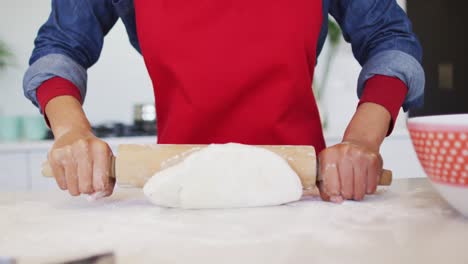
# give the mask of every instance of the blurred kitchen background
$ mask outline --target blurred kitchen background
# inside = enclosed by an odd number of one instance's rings
[[[22,190],[55,188],[54,183],[40,178],[40,166],[52,141],[43,140],[47,136],[47,129],[37,109],[22,94],[22,77],[27,68],[37,30],[48,17],[50,10],[50,0],[17,0],[15,1],[3,1],[0,11],[0,43],[9,50],[10,56],[0,57],[0,190]],[[130,45],[123,25],[120,20],[107,36],[100,59],[88,72],[88,91],[84,108],[98,136],[109,137],[108,142],[114,149],[120,143],[155,143],[155,136],[153,98],[151,83],[142,58]],[[467,112],[468,98],[466,85],[466,37],[461,9],[463,1],[425,0],[398,0],[399,4],[408,12],[413,21],[415,30],[424,45],[424,67],[426,71],[427,81],[426,107],[410,115],[421,115],[427,113]],[[333,35],[333,23],[330,23],[330,35],[320,56],[316,72],[316,88],[320,88],[319,101],[327,143],[332,144],[339,142],[346,126],[357,106],[356,85],[361,67],[353,57],[350,45],[344,41],[340,35]],[[384,144],[382,151],[386,166],[395,171],[395,177],[420,177],[425,176],[414,154],[406,128],[406,114],[401,113],[393,133]],[[112,89],[112,99],[105,98]],[[2,61],[6,63],[2,68]]]

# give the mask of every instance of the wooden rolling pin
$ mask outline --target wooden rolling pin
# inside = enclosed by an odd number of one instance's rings
[[[147,180],[149,180],[156,172],[180,162],[190,154],[201,149],[208,145],[176,145],[166,144],[146,145],[124,144],[118,147],[117,156],[112,158],[112,165],[110,169],[110,173],[111,177],[115,177],[119,186],[143,187]],[[268,146],[258,146],[274,152],[285,159],[300,178],[305,192],[316,189],[316,182],[321,180],[320,174],[317,177],[317,159],[314,147],[310,146]],[[379,185],[390,185],[392,181],[392,171],[384,170],[380,178]],[[42,170],[42,174],[47,177],[53,177],[52,171],[48,163],[44,162]]]

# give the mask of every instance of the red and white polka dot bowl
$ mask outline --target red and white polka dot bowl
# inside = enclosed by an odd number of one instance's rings
[[[463,214],[468,217],[468,114],[459,114],[455,115],[448,115],[417,117],[408,119],[407,125],[410,132],[412,142],[420,162],[424,170],[437,190],[446,201]]]

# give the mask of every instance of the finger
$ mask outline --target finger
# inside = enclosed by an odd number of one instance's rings
[[[89,151],[88,146],[86,141],[82,140],[83,141],[79,141],[73,145],[73,152],[74,160],[76,161],[78,182],[78,188],[80,193],[89,194],[94,193],[92,178],[92,160]]]
[[[357,201],[359,201],[363,199],[365,195],[366,191],[367,183],[367,164],[366,160],[361,157],[353,164],[354,178],[354,192],[353,199]]]
[[[323,151],[320,156],[320,174],[322,177],[322,181],[319,186],[320,193],[323,200],[327,201],[338,202],[342,202],[341,191],[341,187],[337,165],[336,158],[333,153],[327,151]]]
[[[330,201],[330,196],[324,191],[323,180],[317,182],[317,186],[319,190],[320,196],[323,201]]]
[[[72,196],[77,196],[80,194],[78,185],[77,168],[76,163],[73,159],[71,148],[67,148],[66,151],[66,158],[62,159],[61,163],[64,168],[65,173],[65,177],[67,184],[67,188],[69,192]]]
[[[106,190],[102,192],[96,193],[94,194],[97,194],[96,199],[99,199],[105,197],[110,196],[113,192],[116,182],[115,178],[111,177],[109,177],[109,181],[110,185],[106,188]]]
[[[354,189],[354,173],[352,161],[347,157],[345,157],[339,161],[338,168],[339,176],[341,184],[341,194],[343,198],[349,200],[349,199],[353,199]]]
[[[57,161],[61,159],[61,157],[60,152],[55,151],[57,150],[53,150],[48,154],[48,158],[49,164],[52,170],[54,178],[55,178],[57,184],[61,190],[66,190],[67,188],[67,184],[66,182],[64,169],[62,165]]]
[[[380,157],[378,155],[377,157],[373,157],[369,163],[367,170],[367,188],[366,193],[368,194],[372,194],[376,192],[378,183],[380,179],[382,172],[383,163]]]
[[[110,196],[113,192],[116,182],[115,178],[109,178],[110,185],[108,185],[110,186],[106,189],[104,197],[105,195],[105,197]]]
[[[111,153],[108,147],[105,143],[98,143],[92,145],[93,164],[93,187],[96,192],[104,192],[109,193],[109,191],[113,186],[109,178],[109,170],[111,163]]]

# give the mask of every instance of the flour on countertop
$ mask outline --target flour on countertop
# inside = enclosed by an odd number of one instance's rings
[[[85,255],[111,251],[115,252],[120,263],[183,263],[210,263],[206,256],[229,263],[304,263],[305,259],[316,263],[374,263],[376,258],[362,259],[369,254],[368,249],[373,248],[372,256],[379,256],[383,263],[390,263],[396,249],[409,254],[426,241],[439,248],[448,243],[454,251],[459,251],[457,256],[464,254],[461,248],[467,245],[462,243],[468,234],[468,221],[457,221],[457,216],[436,193],[423,189],[412,189],[399,195],[390,189],[365,198],[362,202],[347,201],[340,205],[322,202],[318,196],[281,206],[219,210],[187,210],[156,207],[147,201],[139,190],[117,188],[113,196],[90,203],[85,199],[68,197],[67,193],[37,196],[0,198],[0,252],[6,256],[20,256],[20,263],[55,262]],[[429,259],[430,255],[415,255],[421,260]],[[458,235],[460,240],[449,240]]]

